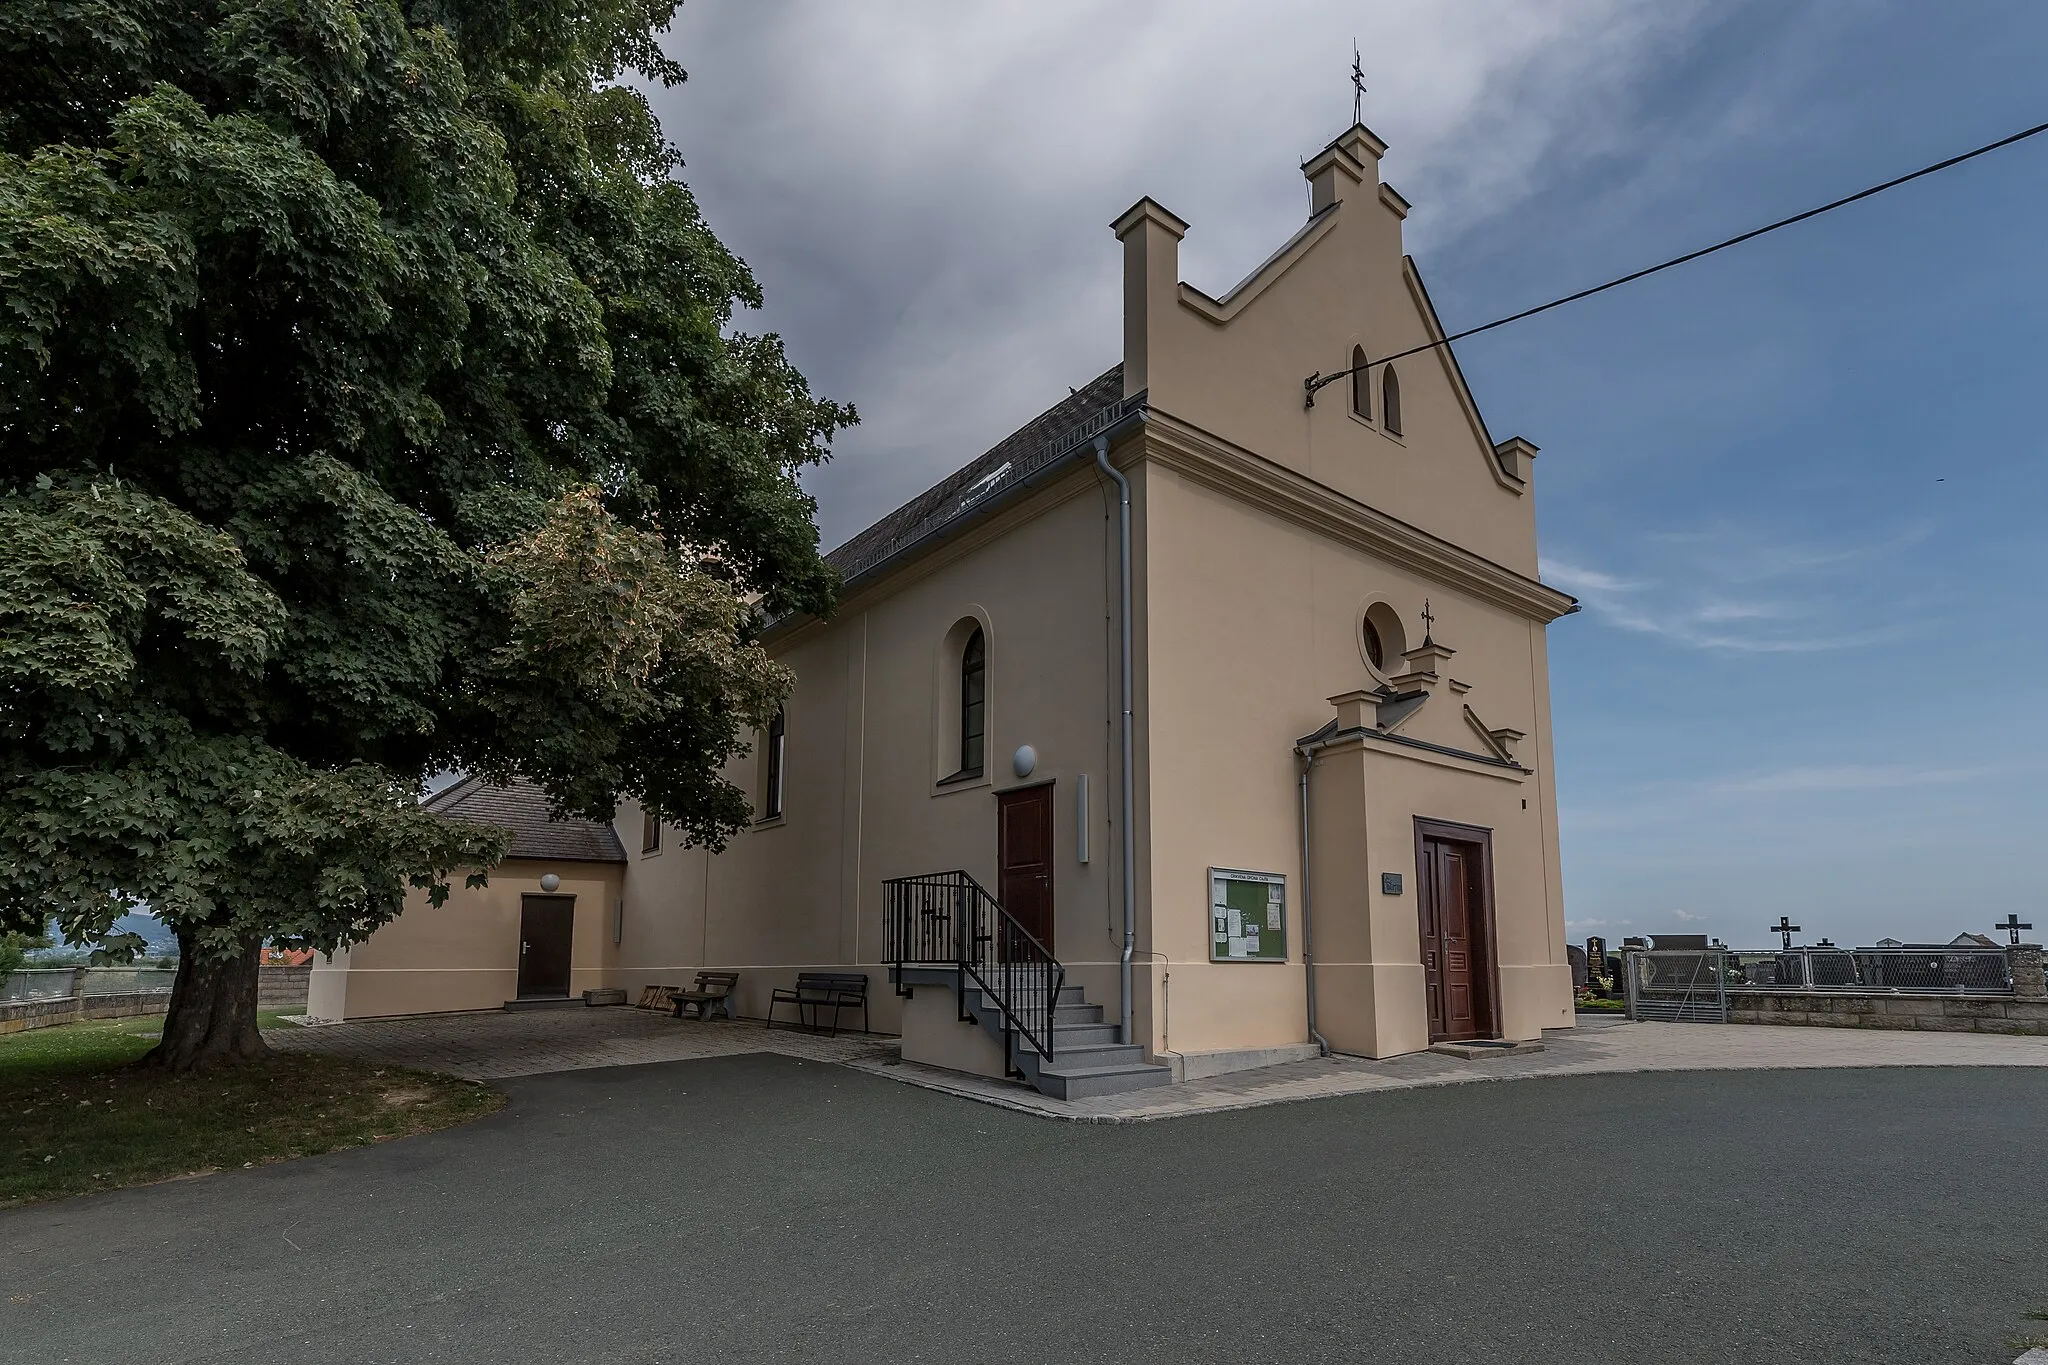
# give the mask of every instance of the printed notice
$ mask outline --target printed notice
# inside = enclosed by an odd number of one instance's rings
[[[1288,959],[1286,908],[1286,879],[1282,874],[1211,867],[1210,873],[1211,961],[1285,963]]]

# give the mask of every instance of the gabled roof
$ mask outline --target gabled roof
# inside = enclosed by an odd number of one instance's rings
[[[509,830],[514,837],[507,857],[568,861],[626,862],[626,852],[611,826],[578,817],[551,819],[548,797],[537,784],[517,778],[508,786],[494,786],[473,775],[426,799],[424,808],[451,821],[495,826]]]
[[[969,464],[824,556],[850,582],[976,507],[993,502],[996,495],[1032,475],[1073,447],[1107,410],[1123,404],[1123,366],[1119,363],[1024,425]]]

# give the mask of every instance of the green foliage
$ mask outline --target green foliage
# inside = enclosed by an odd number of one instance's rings
[[[22,969],[27,962],[30,953],[49,948],[52,941],[47,935],[18,932],[0,932],[0,985],[4,985],[13,973]]]
[[[0,758],[0,928],[60,927],[117,959],[141,947],[111,926],[142,899],[200,956],[238,957],[256,938],[329,949],[360,939],[396,912],[409,885],[443,896],[451,873],[502,857],[503,835],[423,817],[415,801],[426,777],[448,768],[533,776],[565,810],[604,818],[629,793],[715,848],[747,817],[745,796],[720,776],[789,685],[752,639],[753,610],[829,610],[836,581],[818,555],[812,503],[796,481],[853,411],[813,397],[775,339],[733,330],[759,286],[704,223],[644,97],[622,81],[683,79],[655,41],[675,5],[658,0],[485,4],[475,0],[22,0],[0,8]]]

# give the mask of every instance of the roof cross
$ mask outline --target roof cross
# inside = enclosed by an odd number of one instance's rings
[[[1426,598],[1421,614],[1421,619],[1425,627],[1425,644],[1433,644],[1432,633],[1434,620],[1436,619],[1431,609],[1430,601]]]
[[[1776,925],[1768,926],[1771,932],[1779,932],[1782,936],[1783,949],[1790,951],[1792,945],[1792,934],[1803,931],[1802,927],[1791,923],[1788,916],[1781,914],[1780,920]]]
[[[2020,931],[2033,929],[2032,924],[2019,921],[2016,913],[2009,913],[2005,920],[1994,924],[1992,928],[2007,930],[2010,936],[2010,942],[2015,946],[2020,943]]]
[[[1354,39],[1354,60],[1350,75],[1351,81],[1354,87],[1354,126],[1362,122],[1362,98],[1366,90],[1362,67],[1362,61],[1356,41]]]

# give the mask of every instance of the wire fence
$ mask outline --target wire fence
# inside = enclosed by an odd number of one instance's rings
[[[1760,952],[1730,951],[1725,954],[1728,985],[1740,989],[1972,994],[2006,994],[2012,990],[2009,960],[2003,948],[1943,947],[1926,949],[1902,948],[1868,949],[1805,948]]]
[[[2010,960],[2005,949],[1968,947],[1862,949],[1806,948],[1753,952],[1714,948],[1699,949],[1625,950],[1622,975],[1629,1016],[1637,1019],[1726,1023],[1729,991],[1873,995],[1886,994],[2011,995],[2014,989]]]

